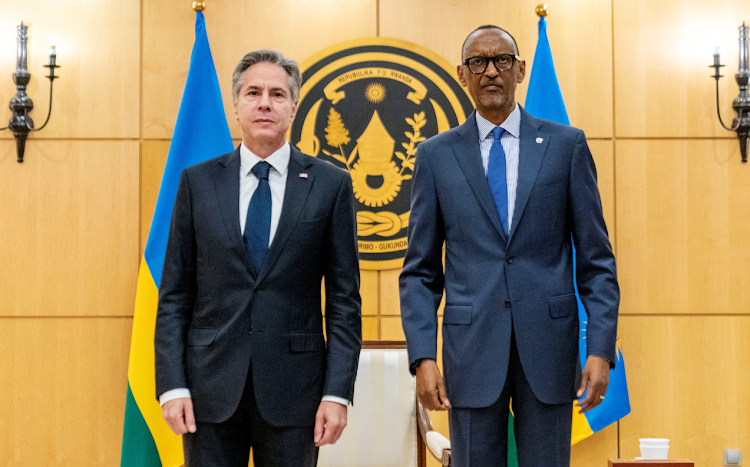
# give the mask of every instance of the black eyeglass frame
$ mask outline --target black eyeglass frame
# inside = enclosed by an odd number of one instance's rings
[[[498,72],[506,71],[510,70],[516,62],[521,60],[519,56],[514,54],[500,54],[492,57],[480,56],[471,57],[464,60],[464,64],[469,70],[473,74],[481,74],[485,72],[491,60]],[[469,62],[475,59],[483,59],[485,63],[484,67],[481,71],[477,72],[473,71],[470,67]],[[497,61],[501,57],[510,57],[511,63],[508,68],[501,69]]]

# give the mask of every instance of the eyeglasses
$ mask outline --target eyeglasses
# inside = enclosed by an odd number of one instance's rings
[[[502,54],[492,57],[486,57],[478,56],[469,58],[464,61],[464,63],[473,74],[480,74],[485,72],[489,62],[492,61],[498,72],[506,71],[511,69],[515,61],[520,60],[520,59],[517,55],[509,54]]]

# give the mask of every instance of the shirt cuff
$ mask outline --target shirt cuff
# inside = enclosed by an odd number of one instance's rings
[[[338,403],[343,405],[346,406],[349,404],[349,400],[345,398],[340,397],[336,396],[328,395],[322,398],[322,401],[328,401]]]
[[[190,390],[186,388],[177,388],[167,391],[159,396],[159,401],[161,407],[167,402],[179,398],[190,398],[191,396]]]

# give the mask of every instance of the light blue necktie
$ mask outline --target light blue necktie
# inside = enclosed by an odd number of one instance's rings
[[[506,171],[506,160],[504,151],[501,142],[501,137],[505,130],[500,127],[495,127],[492,131],[494,140],[490,150],[487,175],[489,184],[505,233],[508,234],[508,203]]]
[[[270,166],[266,161],[260,161],[250,170],[259,180],[258,185],[249,202],[243,238],[247,252],[256,275],[260,273],[267,254],[269,242],[271,222],[271,211],[272,199],[268,179]]]

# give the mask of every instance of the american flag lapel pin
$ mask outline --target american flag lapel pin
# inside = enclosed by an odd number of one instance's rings
[[[543,138],[539,137],[537,139],[536,137],[536,142],[537,144],[541,144],[543,142]]]
[[[304,178],[306,179],[308,178],[308,174],[306,173],[300,173],[299,176],[300,178]]]

